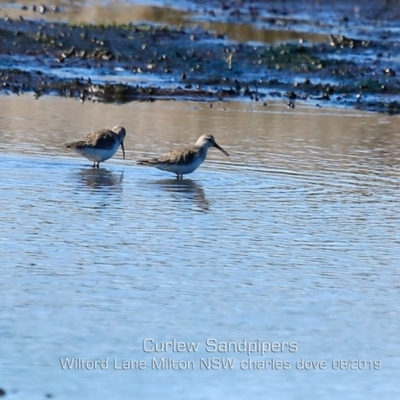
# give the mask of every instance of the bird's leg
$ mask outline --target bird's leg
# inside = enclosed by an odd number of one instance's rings
[[[99,162],[97,162],[97,169],[99,169]]]
[[[94,162],[92,166],[93,169],[97,168],[96,167],[96,162]]]

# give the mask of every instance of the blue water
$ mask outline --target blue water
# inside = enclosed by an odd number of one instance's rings
[[[211,399],[274,398],[364,399],[371,398],[393,399],[398,397],[399,356],[400,216],[398,204],[399,176],[397,119],[369,114],[313,109],[256,106],[247,104],[215,105],[173,102],[112,106],[49,98],[37,101],[24,96],[0,98],[1,180],[1,220],[0,255],[2,259],[0,329],[1,344],[0,385],[10,398],[37,399],[50,395],[60,399],[137,398]],[[136,158],[161,153],[181,143],[193,143],[203,131],[211,132],[232,157],[211,149],[207,160],[197,171],[180,182],[164,172],[135,165]],[[62,143],[77,138],[95,128],[115,126],[115,122],[127,127],[127,160],[123,161],[120,151],[99,170],[92,170],[88,161],[63,148]],[[156,352],[143,345],[146,337],[161,345],[174,341],[199,343],[195,352],[168,347],[166,352]],[[248,346],[276,342],[277,351],[250,351]],[[63,370],[60,360],[68,358],[81,363]],[[181,370],[159,366],[163,357],[166,363],[181,362]],[[216,352],[206,342],[213,337],[221,345]],[[96,359],[104,368],[88,369]],[[133,367],[122,371],[123,361]],[[203,364],[213,358],[208,370]],[[284,343],[292,343],[292,352]]]

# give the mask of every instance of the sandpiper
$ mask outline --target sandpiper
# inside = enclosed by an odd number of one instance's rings
[[[207,150],[211,147],[215,147],[228,156],[230,155],[223,148],[218,145],[212,135],[204,134],[196,141],[195,145],[174,150],[166,154],[159,157],[145,160],[139,160],[137,164],[142,165],[152,166],[158,169],[171,172],[176,174],[178,179],[182,179],[183,175],[191,173],[197,169],[204,161],[207,155]]]
[[[105,161],[113,156],[121,145],[123,153],[123,157],[125,160],[125,153],[123,141],[126,135],[126,129],[120,126],[116,126],[110,130],[108,129],[103,129],[92,132],[86,135],[82,140],[70,143],[65,143],[66,147],[71,149],[93,162],[93,168],[99,168],[99,163]]]

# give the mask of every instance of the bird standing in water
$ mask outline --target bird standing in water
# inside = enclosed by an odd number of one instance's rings
[[[199,138],[194,145],[174,150],[168,153],[156,158],[141,160],[137,161],[139,165],[153,166],[154,167],[161,170],[171,172],[177,175],[177,179],[182,179],[184,175],[194,172],[203,162],[206,158],[208,149],[211,147],[215,147],[228,156],[230,155],[223,148],[218,145],[212,135],[204,134],[199,137]]]
[[[86,135],[82,140],[65,144],[66,147],[71,149],[93,162],[93,168],[99,168],[99,163],[105,161],[113,156],[121,145],[123,153],[123,157],[125,160],[125,153],[123,141],[126,135],[126,129],[120,126],[116,126],[110,130],[111,129],[103,129],[95,131]]]

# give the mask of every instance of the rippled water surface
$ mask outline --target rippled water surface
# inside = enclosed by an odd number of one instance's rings
[[[398,118],[360,112],[298,107],[291,111],[280,105],[160,102],[123,105],[83,104],[73,100],[44,97],[38,101],[25,97],[0,97],[1,234],[0,239],[2,305],[0,315],[1,358],[0,384],[10,398],[39,399],[47,395],[62,399],[137,398],[210,399],[275,398],[362,399],[399,397],[400,241],[399,183],[400,173],[400,134]],[[232,156],[228,158],[215,149],[210,149],[207,160],[196,172],[179,182],[169,173],[135,165],[135,159],[159,154],[183,143],[192,143],[202,133],[211,133]],[[89,163],[62,146],[94,129],[118,124],[127,127],[126,161],[120,151],[99,170],[92,170]],[[153,352],[152,341],[143,344],[145,337],[161,343],[176,341],[199,342],[196,352],[169,348],[167,352]],[[285,346],[262,354],[256,345],[264,342],[293,343],[292,352]],[[205,341],[210,338],[243,346],[215,352]],[[63,369],[59,360],[67,357],[80,359],[82,364]],[[81,359],[104,361],[103,369],[89,370]],[[159,363],[160,359],[182,361],[180,371]],[[214,369],[207,370],[201,360],[214,357]],[[228,359],[235,360],[232,369],[217,364]],[[143,369],[132,368],[133,361],[147,363]],[[314,361],[301,371],[301,360]],[[123,360],[129,361],[131,368],[121,370]],[[248,371],[249,360],[261,362]]]

